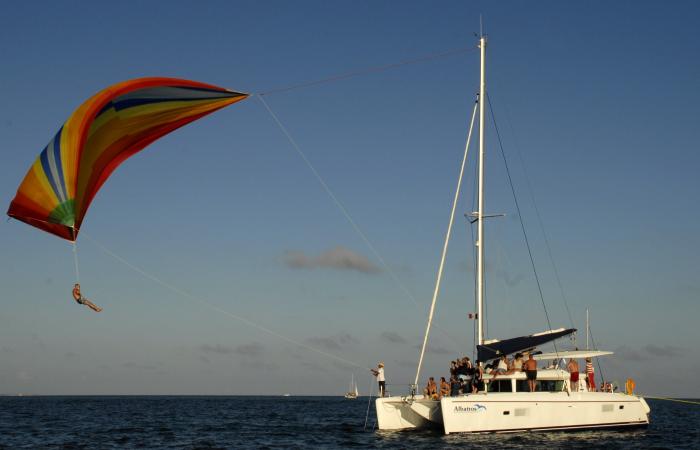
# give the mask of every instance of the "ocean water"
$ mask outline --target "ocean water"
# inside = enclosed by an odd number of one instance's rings
[[[652,410],[652,423],[647,429],[624,431],[597,431],[472,435],[445,435],[435,431],[409,432],[381,432],[373,429],[375,422],[372,405],[366,431],[364,426],[368,402],[366,397],[351,401],[336,397],[248,397],[134,396],[51,397],[0,397],[0,449],[26,448],[97,449],[130,448],[300,448],[397,448],[462,449],[471,447],[507,449],[528,448],[604,448],[608,449],[669,448],[700,449],[700,406],[666,401],[648,400]]]

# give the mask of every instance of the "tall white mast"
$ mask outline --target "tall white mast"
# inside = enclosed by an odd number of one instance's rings
[[[481,34],[479,45],[481,52],[480,88],[479,99],[479,147],[478,186],[477,237],[477,330],[478,345],[483,345],[484,339],[483,318],[484,284],[484,187],[485,120],[486,92],[485,66],[486,46],[486,37]]]
[[[586,312],[586,348],[587,350],[590,348],[589,345],[589,311],[587,307]]]

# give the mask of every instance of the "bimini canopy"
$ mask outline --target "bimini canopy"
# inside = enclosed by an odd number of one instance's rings
[[[477,345],[477,351],[478,359],[483,362],[497,358],[503,355],[507,355],[527,350],[547,343],[568,335],[574,333],[577,329],[564,329],[560,329],[547,331],[527,336],[513,338],[500,341],[496,340],[487,341],[482,345]]]
[[[533,355],[533,359],[538,360],[553,360],[557,359],[566,358],[581,359],[611,355],[614,353],[610,351],[586,350],[575,350],[571,351],[562,351],[549,353],[545,353],[537,354]]]

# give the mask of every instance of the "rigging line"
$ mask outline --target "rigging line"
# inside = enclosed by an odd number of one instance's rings
[[[529,241],[525,228],[523,218],[517,197],[515,191],[510,171],[503,147],[501,137],[495,118],[494,110],[491,103],[490,97],[487,93],[487,99],[499,144],[511,190],[520,221],[521,227],[523,233],[536,282],[549,329],[552,330],[552,326],[546,306],[540,281],[535,265],[534,260]],[[553,342],[555,353],[558,353],[555,341]]]
[[[76,283],[80,284],[80,276],[78,260],[77,248],[77,244],[75,240],[71,242],[72,246],[72,249],[76,279]]]
[[[400,67],[407,65],[425,62],[447,57],[463,54],[471,51],[475,51],[476,47],[470,46],[426,55],[410,59],[388,64],[368,67],[336,75],[321,79],[278,88],[274,88],[260,93],[257,95],[262,96],[294,90],[306,88],[318,85],[351,78],[370,73],[375,73]]]
[[[463,179],[474,123],[476,118],[477,108],[480,106],[478,98],[474,105],[473,112],[471,119],[464,152],[453,202],[440,261],[434,290],[430,308],[429,315],[417,369],[414,385],[417,385],[419,378],[424,356],[427,345],[437,299],[439,294],[442,279],[442,275],[447,254],[449,242],[451,237],[455,214],[457,207]]]
[[[368,398],[368,404],[367,408],[365,421],[363,430],[366,430],[369,414],[372,396],[372,394],[374,383],[373,377],[374,376],[370,375],[370,385],[368,391],[369,391]]]
[[[290,343],[333,359],[359,368],[368,369],[364,366],[308,345],[280,334],[241,316],[234,314],[202,298],[193,295],[171,284],[166,282],[131,263],[107,248],[95,239],[83,232],[83,235],[99,248],[102,251],[136,272],[171,291],[191,300],[197,301],[215,311],[237,320],[257,329]]]
[[[596,362],[601,375],[601,379],[604,383],[605,379],[604,373],[600,360],[600,358],[596,358]],[[589,326],[588,330],[594,349],[598,349],[598,348],[595,342],[592,332],[590,328],[590,323]]]
[[[288,130],[279,119],[262,96],[256,95],[290,143],[336,206],[380,263],[390,276],[394,282],[411,300],[416,308],[421,308],[414,296],[401,281],[366,235],[352,217],[349,212],[343,204],[337,197],[323,178],[291,135]],[[458,346],[457,341],[444,330],[439,330],[444,334]]]
[[[527,187],[529,192],[545,243],[550,261],[552,265],[557,283],[563,299],[565,308],[572,328],[576,328],[572,316],[568,303],[568,300],[563,287],[557,266],[555,263],[548,236],[546,232],[540,212],[535,199],[534,192],[530,178],[526,169],[525,163],[520,148],[517,144],[517,138],[513,128],[512,123],[509,119],[509,113],[507,104],[505,104],[505,111],[506,121],[516,141],[515,149],[522,167],[526,182]]]
[[[696,405],[700,405],[700,402],[680,399],[671,398],[663,397],[659,397],[643,395],[644,399],[650,399],[663,400],[676,402],[690,404]]]

